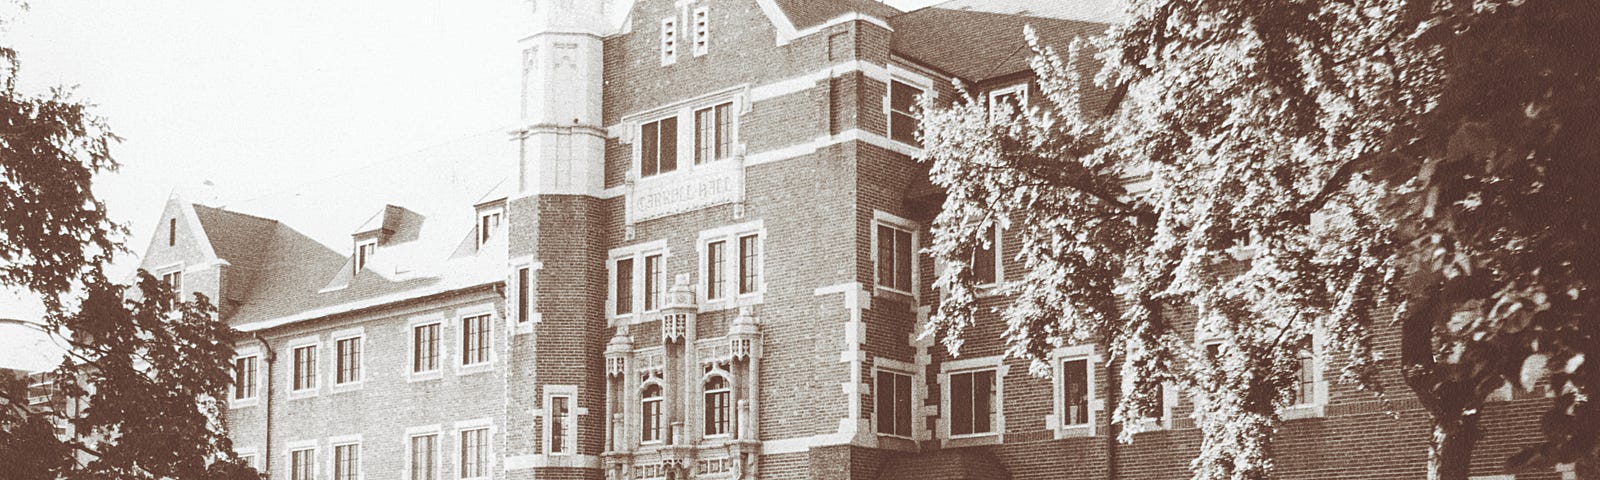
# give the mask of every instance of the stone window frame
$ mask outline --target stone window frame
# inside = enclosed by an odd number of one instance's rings
[[[915,299],[920,297],[921,278],[919,272],[921,257],[919,250],[923,236],[920,224],[911,220],[879,210],[875,210],[870,236],[869,254],[872,261],[874,295],[886,293],[902,295]],[[879,226],[884,226],[910,234],[910,280],[909,291],[883,285],[877,276],[880,263],[878,243],[879,243]]]
[[[747,83],[686,99],[675,101],[624,115],[618,128],[624,134],[621,139],[622,143],[630,145],[630,162],[627,177],[632,181],[652,182],[674,178],[707,168],[722,168],[723,162],[743,157],[745,148],[741,141],[741,119],[751,108],[750,87]],[[694,157],[695,112],[723,104],[731,104],[729,111],[731,117],[729,130],[731,151],[726,158],[695,164]],[[658,172],[649,176],[643,176],[643,125],[674,117],[677,123],[677,168],[670,172]]]
[[[921,410],[927,394],[926,384],[923,380],[923,368],[915,364],[874,356],[871,372],[873,387],[872,393],[874,400],[872,420],[872,431],[876,436],[912,440],[922,439],[922,432],[926,429],[924,417]],[[876,406],[880,386],[878,382],[880,371],[909,377],[911,382],[910,401],[910,431],[905,435],[882,433],[879,427],[882,420],[881,413]]]
[[[506,316],[511,322],[507,325],[514,335],[529,334],[533,332],[532,325],[542,322],[542,316],[538,309],[537,294],[539,273],[543,267],[542,262],[532,261],[531,256],[510,260],[510,275],[506,278],[507,292],[507,307]],[[527,285],[522,284],[525,273]]]
[[[667,399],[672,393],[667,383],[659,379],[650,379],[639,383],[635,402],[640,406],[638,437],[640,446],[666,445],[666,437],[671,435],[671,413],[667,408]],[[648,425],[644,420],[646,411],[645,404],[652,401],[657,403],[657,419],[659,423],[657,427],[657,438],[647,440],[644,433],[648,431]],[[662,394],[658,397],[645,397],[644,392],[652,386],[658,388]]]
[[[1004,381],[1011,367],[1005,363],[1003,355],[989,356],[947,361],[941,364],[938,379],[940,391],[940,412],[938,422],[938,436],[944,440],[944,446],[957,448],[969,446],[1001,444],[1006,431]],[[953,398],[951,391],[952,384],[950,377],[954,375],[976,372],[990,370],[995,372],[994,389],[995,399],[992,405],[995,411],[991,421],[991,432],[954,435],[951,432]]]
[[[261,396],[261,387],[269,380],[264,378],[263,360],[264,356],[259,347],[249,347],[237,348],[231,363],[231,379],[227,404],[230,409],[251,407],[257,405]],[[250,395],[245,397],[236,397],[238,376],[237,371],[238,361],[249,358],[255,362]]]
[[[295,479],[295,466],[294,457],[297,452],[310,451],[310,459],[309,463],[311,472],[311,478],[320,479],[322,467],[319,460],[321,447],[318,440],[314,439],[287,442],[285,449],[285,458],[284,465],[288,470],[287,478],[291,479]]]
[[[695,389],[699,396],[698,409],[694,409],[699,413],[700,433],[702,439],[723,439],[732,438],[739,425],[738,409],[734,399],[736,387],[732,373],[717,367],[699,377],[699,383]],[[705,388],[713,377],[720,378],[724,383],[724,387],[720,392],[727,395],[727,431],[719,434],[711,434],[704,428],[710,419],[705,417],[706,401],[713,392]]]
[[[444,367],[449,361],[448,349],[449,343],[446,331],[448,325],[443,314],[430,314],[411,317],[407,323],[407,352],[405,369],[408,383],[429,380],[436,380],[442,378]],[[438,349],[434,369],[419,371],[414,370],[417,359],[417,338],[416,333],[419,328],[430,325],[438,325],[437,335]]]
[[[403,437],[402,449],[404,458],[402,462],[404,466],[402,478],[408,480],[414,478],[413,473],[416,467],[413,461],[413,443],[417,437],[433,436],[433,455],[430,463],[433,471],[431,477],[436,480],[444,479],[443,470],[442,453],[444,449],[444,436],[440,424],[433,424],[424,426],[408,427]]]
[[[356,454],[356,465],[354,479],[359,480],[364,479],[365,455],[362,434],[352,434],[332,437],[328,438],[327,443],[328,455],[326,455],[327,467],[327,477],[318,476],[317,479],[328,478],[335,480],[341,480],[338,476],[339,447],[354,446]]]
[[[1102,360],[1092,344],[1056,348],[1048,356],[1051,367],[1052,414],[1046,417],[1046,426],[1053,431],[1055,439],[1096,436],[1098,432],[1098,423],[1107,410],[1097,391],[1101,380],[1096,367]],[[1084,360],[1085,364],[1087,386],[1086,397],[1088,421],[1080,425],[1066,425],[1067,412],[1064,389],[1065,383],[1065,361]]]
[[[542,390],[542,406],[537,413],[542,425],[541,440],[541,453],[552,456],[563,455],[577,455],[578,429],[578,417],[587,413],[587,409],[578,406],[578,387],[574,385],[543,385]],[[551,449],[553,434],[553,427],[558,420],[565,427],[566,435],[566,448],[561,451],[555,451]],[[552,403],[554,397],[565,397],[568,401],[568,411],[564,418],[557,419],[554,414]]]
[[[286,389],[289,399],[293,400],[314,397],[320,395],[324,386],[328,383],[328,379],[321,378],[325,363],[322,358],[323,346],[319,335],[308,335],[288,342],[284,347],[288,354],[286,355],[289,365],[289,375],[286,375]],[[298,374],[299,365],[295,355],[298,350],[307,348],[313,353],[312,370],[310,377],[313,384],[309,388],[296,389],[295,384]]]
[[[451,457],[455,460],[452,471],[455,475],[441,478],[456,478],[460,480],[486,479],[492,478],[496,465],[496,457],[494,447],[494,439],[496,431],[492,418],[480,418],[455,422],[449,430],[450,436],[454,441]],[[483,468],[484,475],[471,477],[462,476],[461,471],[464,466],[464,433],[479,430],[484,430],[484,449],[486,453]]]
[[[987,104],[987,110],[991,120],[995,117],[998,104],[996,100],[1001,97],[1012,94],[1017,95],[1019,108],[1024,109],[1028,106],[1031,83],[1028,79],[1021,81],[993,88],[984,93],[984,97]]]
[[[333,332],[330,336],[330,343],[332,351],[331,380],[330,387],[333,392],[340,392],[361,389],[368,370],[366,362],[368,351],[367,338],[363,327],[358,326]],[[340,347],[342,341],[355,340],[359,350],[356,355],[356,378],[343,382],[339,381],[342,367],[343,357]]]
[[[1319,321],[1318,326],[1312,329],[1311,350],[1308,358],[1302,358],[1302,369],[1307,359],[1312,366],[1313,393],[1309,397],[1313,401],[1298,403],[1279,409],[1278,414],[1282,420],[1292,420],[1325,416],[1329,395],[1329,383],[1325,373],[1326,353],[1322,349],[1323,340]],[[1227,346],[1230,342],[1205,328],[1204,322],[1197,322],[1194,335],[1196,348],[1205,348],[1211,345]]]
[[[482,316],[489,317],[485,323],[488,329],[485,357],[478,362],[467,364],[460,362],[450,362],[455,374],[461,376],[491,371],[498,362],[498,353],[495,348],[497,335],[494,325],[500,322],[500,316],[492,304],[486,303],[477,305],[467,306],[458,308],[449,323],[455,325],[455,333],[453,337],[455,345],[463,346],[465,341],[466,329],[464,324],[465,320]],[[458,355],[463,361],[466,357],[466,352],[462,351]]]
[[[641,323],[657,318],[660,315],[652,315],[655,311],[644,311],[644,257],[661,254],[663,263],[663,280],[671,278],[665,268],[672,257],[672,253],[665,239],[661,239],[612,249],[607,256],[607,289],[606,312],[610,326]],[[631,292],[630,299],[632,307],[630,313],[620,314],[616,313],[617,299],[617,263],[625,259],[632,259],[632,277],[630,285]],[[670,288],[669,284],[663,288]]]
[[[700,231],[697,236],[696,246],[697,262],[695,289],[699,312],[716,311],[763,303],[768,281],[766,264],[768,259],[766,246],[767,234],[763,219],[718,227]],[[758,255],[761,264],[757,266],[760,285],[755,292],[740,293],[741,272],[739,268],[739,240],[750,235],[757,235]],[[706,273],[709,268],[709,244],[719,241],[724,242],[722,278],[724,286],[723,297],[715,299],[708,298]]]
[[[1173,412],[1180,397],[1177,392],[1176,387],[1170,382],[1161,382],[1161,395],[1162,407],[1160,415],[1155,417],[1146,417],[1139,419],[1139,431],[1149,431],[1173,429]],[[1131,377],[1123,376],[1120,386],[1122,392],[1129,392],[1132,388]]]

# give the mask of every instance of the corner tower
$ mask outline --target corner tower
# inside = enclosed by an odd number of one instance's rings
[[[605,128],[602,124],[603,52],[602,37],[608,33],[607,6],[612,3],[592,0],[532,0],[533,13],[528,34],[519,41],[522,50],[521,127],[515,132],[520,148],[518,187],[521,194],[572,194],[598,196],[603,186]]]

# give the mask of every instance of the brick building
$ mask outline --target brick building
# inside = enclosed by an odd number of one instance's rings
[[[395,201],[349,231],[348,242],[330,247],[277,220],[171,199],[144,259],[144,269],[217,301],[223,318],[243,332],[226,421],[239,451],[275,479],[666,478],[1185,478],[1198,441],[1183,400],[1169,393],[1164,410],[1131,445],[1116,444],[1106,415],[1118,381],[1091,345],[1057,351],[1049,378],[1031,375],[1022,361],[1003,359],[996,321],[973,331],[959,360],[917,334],[936,300],[933,263],[919,253],[941,200],[918,164],[912,98],[928,91],[949,102],[956,79],[985,101],[1026,103],[1033,94],[1021,27],[1031,25],[1056,46],[1103,30],[1097,12],[1077,3],[961,0],[907,13],[869,0],[536,0],[523,40],[523,121],[497,174],[456,182],[422,206]],[[1414,404],[1398,401],[1400,420],[1390,419],[1370,396],[1326,381],[1309,360],[1300,405],[1292,409],[1278,448],[1284,478],[1414,478],[1423,475],[1427,421]],[[1509,450],[1532,441],[1540,398],[1492,404],[1476,471],[1492,476]],[[1021,275],[1021,266],[1006,257],[1004,232],[988,263],[995,283]],[[429,186],[448,166],[432,165],[408,188]],[[1516,478],[1562,478],[1546,471]]]

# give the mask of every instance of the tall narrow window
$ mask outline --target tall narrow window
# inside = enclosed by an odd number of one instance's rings
[[[726,103],[695,111],[695,161],[697,165],[727,158],[731,153],[732,147],[731,128],[732,122],[731,103]]]
[[[175,246],[176,234],[176,219],[169,219],[168,232],[168,241],[169,246]]]
[[[922,90],[905,83],[892,80],[890,88],[890,106],[889,131],[890,139],[917,146],[922,146],[917,138],[917,133],[920,128],[920,124],[913,112],[918,96],[922,95]]]
[[[646,256],[644,266],[644,278],[645,302],[644,309],[649,312],[661,308],[664,290],[664,276],[661,254]]]
[[[516,308],[517,314],[517,322],[522,323],[530,321],[532,294],[530,268],[526,267],[517,268],[516,290],[517,302]]]
[[[316,344],[294,348],[292,354],[294,363],[293,370],[293,390],[307,390],[316,388],[316,373],[317,367]]]
[[[334,446],[334,459],[333,468],[334,480],[358,480],[360,456],[360,444],[345,444]]]
[[[739,249],[740,259],[739,263],[740,283],[740,294],[752,293],[761,290],[761,256],[759,236],[753,234],[739,237]]]
[[[875,385],[876,389],[875,395],[878,433],[904,437],[912,437],[912,376],[900,373],[888,371],[878,371]]]
[[[308,448],[291,451],[290,468],[291,475],[291,480],[311,480],[315,479],[315,450]]]
[[[913,288],[912,275],[913,248],[911,232],[880,223],[877,228],[877,285],[909,294]]]
[[[460,454],[460,479],[489,477],[488,466],[488,445],[489,437],[487,428],[461,431]]]
[[[410,449],[410,480],[437,480],[437,467],[436,463],[438,444],[438,434],[411,436]]]
[[[1313,356],[1308,352],[1302,351],[1299,356],[1299,367],[1295,373],[1295,381],[1292,385],[1288,395],[1290,405],[1307,405],[1315,403],[1315,382],[1314,371],[1316,367]]]
[[[490,345],[490,318],[489,314],[462,318],[462,365],[473,365],[487,363],[489,359]]]
[[[663,440],[662,422],[663,424],[662,411],[663,392],[661,386],[651,383],[642,390],[642,407],[641,440],[646,443],[659,442]]]
[[[567,396],[551,396],[549,427],[551,431],[549,453],[571,453],[571,444],[568,420],[570,413],[570,404],[571,398]]]
[[[662,66],[669,65],[675,62],[677,54],[677,30],[676,18],[662,19],[661,26],[660,48]]]
[[[485,212],[480,214],[478,228],[478,246],[480,247],[487,242],[498,229],[501,223],[502,217],[502,212],[498,210]]]
[[[950,430],[951,435],[967,435],[982,434],[994,432],[996,397],[995,370],[990,369],[950,374],[951,411]]]
[[[704,433],[707,437],[727,435],[731,434],[732,422],[730,403],[730,389],[727,380],[719,375],[714,375],[705,383],[704,402]]]
[[[256,392],[257,371],[258,367],[257,363],[258,357],[254,356],[236,358],[234,364],[233,399],[239,400],[255,398]]]
[[[356,248],[354,267],[354,272],[358,273],[364,268],[371,256],[375,253],[376,247],[376,241],[374,240],[359,242]]]
[[[336,384],[345,384],[360,380],[361,370],[361,337],[352,337],[336,341]]]
[[[987,245],[980,245],[974,249],[971,259],[971,268],[974,282],[979,285],[988,285],[997,283],[1000,262],[998,258],[1000,242],[1000,238],[995,227],[991,226],[984,234],[985,238],[991,243]]]
[[[435,371],[439,369],[440,347],[440,330],[441,324],[437,323],[413,326],[413,360],[412,373],[419,373]]]
[[[633,313],[633,270],[634,262],[632,258],[617,260],[615,269],[616,283],[615,314],[620,315]]]
[[[726,241],[715,241],[707,244],[706,257],[706,299],[711,300],[723,299],[726,294],[726,257]]]
[[[1070,359],[1061,362],[1062,370],[1062,395],[1064,406],[1062,413],[1063,417],[1060,423],[1065,426],[1088,425],[1090,421],[1089,400],[1092,386],[1089,380],[1089,363],[1086,358]]]
[[[694,26],[693,55],[697,57],[707,54],[709,49],[709,21],[708,9],[705,7],[699,7],[693,11]]]
[[[641,125],[641,177],[647,177],[675,171],[677,166],[677,117],[669,117]]]

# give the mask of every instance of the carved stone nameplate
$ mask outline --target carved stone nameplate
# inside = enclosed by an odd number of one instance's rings
[[[640,179],[634,185],[628,196],[626,222],[631,224],[643,221],[740,201],[742,194],[742,169],[737,159],[728,159],[657,177]]]

